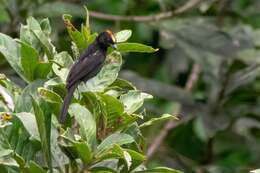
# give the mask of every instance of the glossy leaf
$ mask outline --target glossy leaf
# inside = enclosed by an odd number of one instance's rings
[[[134,140],[132,136],[122,133],[115,133],[111,135],[104,139],[101,144],[97,147],[97,152],[100,153],[101,153],[110,148],[115,144],[120,145],[128,144],[134,142]]]
[[[118,51],[123,52],[136,52],[151,53],[158,51],[160,49],[154,49],[153,47],[138,43],[119,43],[118,45],[117,43]]]

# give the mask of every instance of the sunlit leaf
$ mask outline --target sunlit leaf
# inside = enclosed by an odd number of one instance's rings
[[[134,90],[130,90],[129,92],[123,95],[121,95],[120,99],[123,103],[125,107],[125,112],[129,113],[127,114],[131,114],[133,113],[142,106],[145,99],[151,99],[152,97],[151,95],[144,93],[143,93],[140,91]]]
[[[48,89],[41,87],[39,87],[38,90],[39,95],[45,99],[46,101],[56,103],[61,103],[63,102],[61,97],[56,93]]]
[[[95,119],[89,110],[82,106],[77,103],[73,103],[75,104],[70,105],[69,112],[72,116],[74,116],[76,120],[79,124],[80,128],[80,133],[82,138],[87,141],[90,146],[92,146],[96,141],[96,123]]]
[[[81,91],[90,91],[94,92],[99,91],[99,92],[104,90],[107,87],[113,83],[116,79],[118,75],[118,73],[122,64],[122,59],[121,55],[117,52],[113,52],[107,56],[106,63],[99,73],[93,78],[87,81],[85,85],[82,85]]]
[[[151,53],[158,51],[160,49],[154,49],[153,47],[149,46],[139,43],[121,43],[117,44],[118,51],[123,52],[136,52]]]
[[[104,139],[101,144],[97,147],[97,152],[100,153],[101,153],[110,148],[115,144],[120,145],[128,144],[134,142],[134,140],[132,136],[122,133],[117,133],[113,134]]]
[[[116,42],[118,43],[127,41],[131,36],[132,35],[132,31],[130,30],[124,30],[120,31],[115,34]]]

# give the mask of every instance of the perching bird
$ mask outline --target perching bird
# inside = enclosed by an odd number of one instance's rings
[[[71,68],[67,78],[66,83],[67,95],[65,96],[59,119],[60,123],[64,123],[66,119],[68,109],[70,102],[71,99],[75,90],[81,81],[85,81],[85,82],[96,75],[100,71],[103,66],[106,56],[106,54],[108,47],[116,48],[116,41],[114,36],[112,32],[108,30],[106,30],[106,31],[99,34],[95,40],[81,55],[77,62],[74,63]]]

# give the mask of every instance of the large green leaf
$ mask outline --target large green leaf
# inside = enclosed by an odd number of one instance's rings
[[[145,99],[151,99],[152,97],[152,95],[147,94],[140,91],[134,90],[130,90],[129,92],[123,95],[121,95],[120,99],[123,103],[125,107],[125,112],[129,114],[131,114],[133,113],[142,106]]]
[[[93,158],[91,150],[89,146],[86,142],[75,142],[74,144],[74,148],[75,147],[78,154],[82,161],[87,164],[91,162],[92,160],[92,156]]]
[[[122,59],[121,54],[115,51],[113,52],[107,56],[106,61],[106,63],[99,73],[93,78],[87,81],[86,84],[81,86],[81,90],[84,91],[92,91],[92,92],[96,91],[100,92],[105,90],[104,89],[113,83],[116,79],[118,75],[118,73],[122,64]]]
[[[118,125],[119,120],[122,115],[123,117],[124,108],[123,104],[117,99],[112,96],[102,94],[98,95],[101,97],[105,104],[105,108],[107,113],[107,122],[109,127],[114,126],[114,127]]]
[[[123,52],[136,52],[151,53],[158,51],[160,49],[154,49],[153,47],[149,46],[139,43],[121,43],[117,44],[118,51]]]
[[[117,145],[121,145],[128,144],[134,142],[134,138],[132,136],[122,133],[116,133],[114,134],[113,134],[104,139],[101,144],[97,147],[97,153],[99,154],[110,148],[114,145],[117,144]]]
[[[13,156],[16,154],[23,158],[24,162],[27,162],[31,160],[35,157],[36,152],[41,148],[39,142],[34,140],[33,139],[31,135],[30,130],[27,130],[21,121],[19,121],[14,115],[13,117],[10,124],[5,126],[2,125],[0,129],[0,150],[3,156],[2,159],[3,163],[8,161],[9,164],[15,163],[16,164],[12,166],[17,166],[17,163],[12,159],[16,159]],[[11,154],[12,152],[12,155],[8,155]],[[8,157],[11,156],[13,157]]]
[[[20,112],[22,113],[17,113],[16,115],[22,123],[27,131],[29,133],[31,137],[36,139],[40,141],[40,137],[39,132],[36,121],[35,116],[33,114],[24,112]]]
[[[70,55],[66,52],[60,52],[59,54],[55,55],[54,60],[54,64],[53,62],[52,68],[55,74],[61,78],[64,83],[65,83],[67,76],[69,72],[69,69],[73,63],[73,61]]]
[[[35,172],[40,173],[47,173],[47,171],[46,171],[41,167],[33,161],[30,161],[28,170],[29,172],[30,173],[37,173]]]
[[[0,50],[1,54],[3,54],[6,59],[11,66],[18,74],[21,77],[26,81],[27,81],[25,77],[21,66],[20,65],[20,48],[17,42],[16,42],[10,37],[4,34],[0,33]]]
[[[44,27],[45,31],[44,33],[43,31],[40,24],[37,20],[32,17],[29,17],[27,20],[27,25],[22,25],[20,31],[20,38],[22,41],[27,43],[34,47],[34,48],[40,52],[42,52],[43,49],[44,51],[44,52],[47,56],[49,60],[53,59],[53,58],[56,53],[55,47],[54,46],[51,42],[51,40],[47,37],[49,36],[45,33],[46,31],[46,27],[45,29]],[[44,20],[46,20],[45,18]],[[45,22],[46,24],[46,21]]]
[[[42,80],[36,80],[30,84],[25,88],[24,89],[17,99],[15,105],[15,112],[31,112],[32,108],[32,103],[30,95],[34,96],[36,98],[38,95],[38,88],[44,85],[44,81]]]
[[[39,56],[37,51],[32,47],[26,43],[22,42],[20,42],[21,46],[21,50],[20,48],[21,54],[21,64],[25,75],[29,81],[33,81],[34,79],[34,72],[38,63],[38,60]]]
[[[84,107],[77,103],[73,103],[75,104],[70,105],[69,112],[72,116],[74,116],[76,120],[79,124],[80,128],[80,134],[82,138],[83,139],[87,141],[90,146],[93,146],[96,142],[96,123],[95,118],[88,109]]]
[[[44,114],[44,113],[38,103],[32,97],[32,103],[35,115],[38,128],[40,136],[42,147],[43,153],[44,153],[47,164],[50,171],[51,173],[52,171],[52,160],[51,153],[50,136],[50,129],[47,129],[50,127],[50,123],[52,122],[47,121],[47,117]]]
[[[42,30],[40,26],[40,25],[37,20],[32,17],[30,17],[27,19],[27,23],[29,28],[40,42],[45,51],[45,52],[49,59],[53,59],[53,58],[56,53],[56,52],[55,48],[51,42],[51,41],[47,36]],[[32,28],[29,26],[33,26]],[[36,26],[35,28],[33,27]]]

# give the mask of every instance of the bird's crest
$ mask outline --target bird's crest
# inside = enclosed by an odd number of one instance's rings
[[[104,32],[107,32],[112,39],[114,43],[116,43],[116,39],[113,32],[111,30],[107,30]]]

